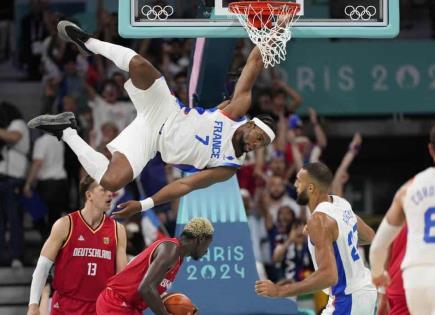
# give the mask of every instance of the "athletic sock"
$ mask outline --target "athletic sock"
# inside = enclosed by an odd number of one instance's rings
[[[85,42],[85,46],[94,53],[102,55],[115,63],[117,67],[129,73],[129,64],[132,58],[138,54],[131,49],[118,45],[112,44],[108,42],[101,41],[95,38],[91,38]]]
[[[101,179],[105,173],[108,167],[109,161],[103,154],[96,151],[90,146],[78,135],[76,129],[68,128],[63,131],[63,135],[62,137],[63,141],[67,143],[72,150],[77,156],[81,164],[88,174],[98,183],[100,183]]]

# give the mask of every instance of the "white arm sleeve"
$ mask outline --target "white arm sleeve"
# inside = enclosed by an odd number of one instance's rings
[[[44,256],[40,256],[33,274],[30,292],[29,304],[39,304],[43,288],[44,288],[50,269],[53,264],[53,262]]]
[[[376,233],[370,248],[370,255],[369,255],[372,274],[373,277],[377,277],[383,274],[385,269],[385,263],[387,259],[389,251],[390,246],[399,233],[402,227],[400,226],[391,225],[386,218],[384,218]]]

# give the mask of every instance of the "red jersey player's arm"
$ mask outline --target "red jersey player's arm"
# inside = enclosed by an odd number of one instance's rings
[[[53,226],[50,235],[43,245],[37,265],[33,274],[30,292],[28,315],[40,314],[39,309],[39,304],[43,288],[45,286],[49,271],[63,245],[67,242],[70,234],[70,220],[68,215],[57,220]]]
[[[233,176],[236,172],[236,168],[226,167],[217,167],[215,168],[205,169],[193,175],[179,179],[165,186],[151,197],[154,205],[162,204],[181,197],[194,190],[207,187],[215,183],[227,180]],[[129,201],[118,206],[121,210],[113,213],[113,217],[118,218],[124,218],[140,212],[142,209],[140,202],[133,200],[134,201]]]
[[[157,290],[157,286],[161,283],[169,269],[174,266],[180,257],[180,254],[178,248],[174,242],[162,242],[155,250],[153,254],[152,261],[140,285],[138,290],[153,312],[157,315],[170,315],[165,308],[160,296]]]
[[[403,207],[404,198],[406,194],[411,181],[408,181],[397,191],[387,212],[377,231],[371,246],[369,256],[371,265],[372,277],[374,283],[377,287],[388,284],[388,279],[386,279],[384,272],[385,265],[390,246],[399,233],[406,219]]]
[[[375,234],[374,230],[369,226],[358,216],[357,217],[357,222],[358,240],[358,244],[361,245],[367,245],[371,244]]]
[[[261,72],[263,68],[263,63],[261,54],[258,48],[254,47],[251,52],[244,67],[240,76],[236,84],[234,94],[230,102],[223,110],[231,119],[236,120],[243,116],[247,113],[250,108],[252,100],[252,89],[255,83],[258,76]]]
[[[127,242],[126,233],[125,229],[123,225],[119,223],[116,223],[117,233],[118,238],[117,242],[116,255],[116,273],[118,273],[124,269],[127,264],[127,257],[126,250]]]
[[[53,224],[50,235],[44,244],[40,254],[54,262],[56,258],[59,251],[67,240],[70,233],[70,220],[68,216],[66,216],[59,219]]]

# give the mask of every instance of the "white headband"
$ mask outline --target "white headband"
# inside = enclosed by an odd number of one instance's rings
[[[271,128],[262,121],[256,117],[255,116],[252,120],[256,126],[257,126],[261,129],[267,134],[270,139],[271,144],[275,138],[275,134]]]

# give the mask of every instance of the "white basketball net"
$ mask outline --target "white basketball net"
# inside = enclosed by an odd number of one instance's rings
[[[253,8],[250,4],[242,7],[236,6],[232,8],[233,13],[238,17],[238,19],[247,32],[251,40],[259,49],[261,53],[265,68],[274,66],[284,60],[286,55],[286,43],[291,39],[292,35],[291,29],[294,23],[300,17],[296,14],[297,10],[293,7],[284,4],[279,6],[267,4],[269,9]],[[255,25],[261,26],[258,29]],[[263,15],[263,10],[266,13]]]

